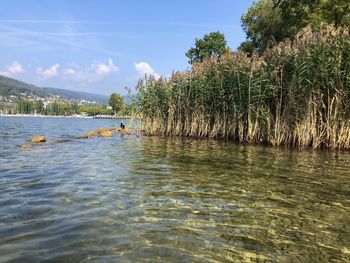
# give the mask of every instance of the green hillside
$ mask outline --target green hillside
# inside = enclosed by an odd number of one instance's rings
[[[43,97],[43,98],[51,95],[55,95],[59,96],[64,99],[70,99],[83,100],[94,101],[100,104],[106,104],[108,101],[108,97],[103,95],[93,94],[68,90],[51,88],[40,88],[36,86],[14,79],[3,76],[0,76],[0,96],[8,96],[12,95],[14,96],[18,96],[22,93],[29,95]]]
[[[21,81],[20,81],[0,75],[0,96],[11,96],[9,95],[19,96],[21,92],[22,93],[25,93],[29,95],[34,95],[42,97],[48,96],[48,94],[40,88],[30,84],[25,83]]]

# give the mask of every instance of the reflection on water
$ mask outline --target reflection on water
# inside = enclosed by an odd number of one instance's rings
[[[86,140],[77,140],[64,144],[46,146],[29,149],[16,149],[16,144],[23,143],[23,138],[42,133],[46,134],[49,140],[69,138],[99,127],[108,127],[116,124],[106,120],[28,119],[0,118],[0,261],[19,262],[55,261],[150,262],[265,262],[311,262],[350,261],[350,153],[340,153],[301,151],[252,146],[242,146],[230,143],[200,140],[150,137],[118,136],[109,139],[97,138]]]

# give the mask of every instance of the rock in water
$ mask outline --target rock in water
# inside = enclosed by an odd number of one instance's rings
[[[46,139],[44,135],[39,135],[28,139],[28,141],[35,143],[41,143],[46,142]]]
[[[99,136],[104,137],[111,137],[113,136],[113,132],[116,132],[122,135],[123,136],[132,134],[132,130],[130,128],[126,128],[123,124],[123,128],[101,128],[97,130],[88,132],[82,136],[78,137],[75,138],[80,139],[86,139]]]
[[[113,136],[112,131],[108,130],[104,130],[106,131],[101,131],[100,134],[100,136],[105,137],[112,137]]]
[[[131,130],[127,128],[121,128],[123,129],[119,130],[119,133],[124,136],[125,135],[130,135],[131,134]]]
[[[78,138],[86,138],[86,139],[98,136],[107,137],[112,137],[114,129],[115,128],[101,128],[95,131],[91,131],[87,133],[80,137]]]
[[[32,148],[32,145],[26,144],[21,144],[17,146],[20,148],[27,149],[29,148]]]

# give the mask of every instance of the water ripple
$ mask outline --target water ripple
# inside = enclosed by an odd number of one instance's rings
[[[0,262],[7,262],[118,262],[286,262],[350,262],[350,186],[349,182],[350,154],[303,150],[294,151],[289,149],[239,145],[217,141],[148,137],[124,137],[116,136],[110,139],[73,140],[63,144],[20,150],[15,147],[28,137],[43,133],[51,140],[60,140],[76,136],[96,128],[117,125],[106,120],[34,119],[0,118]]]

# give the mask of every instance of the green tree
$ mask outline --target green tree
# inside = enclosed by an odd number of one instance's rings
[[[114,93],[110,95],[109,102],[109,106],[111,106],[114,112],[117,113],[123,110],[125,106],[125,103],[123,98],[120,94]]]
[[[241,44],[240,49],[249,53],[252,53],[253,50],[262,51],[266,49],[269,44],[281,41],[288,35],[284,28],[280,9],[274,6],[273,0],[261,0],[261,1],[254,3],[248,10],[241,18],[242,26],[247,35],[247,40]]]
[[[252,40],[248,39],[247,40],[241,43],[238,49],[245,52],[249,54],[252,54],[256,49],[257,51],[257,47],[256,44],[254,44]]]
[[[294,34],[307,25],[319,26],[323,21],[329,24],[333,24],[335,27],[344,26],[350,26],[350,0],[297,0],[299,1],[291,0],[273,0],[276,7],[280,8],[285,25],[288,25]]]
[[[273,0],[275,8],[277,8],[280,10],[282,19],[283,21],[284,29],[288,30],[288,37],[292,38],[303,28],[310,24],[318,24],[321,19],[316,16],[315,10],[319,0],[297,0],[299,1],[291,0]]]
[[[189,63],[191,64],[195,62],[203,62],[204,59],[209,58],[220,58],[226,51],[228,49],[224,34],[223,34],[219,32],[212,32],[212,33],[204,35],[203,39],[195,39],[195,46],[189,49],[186,55],[189,59]]]
[[[321,5],[321,9],[322,15],[326,19],[333,22],[336,27],[341,26],[350,26],[350,1],[348,0],[330,0],[328,1],[322,1],[320,7]]]
[[[297,33],[305,27],[311,25],[313,29],[318,29],[322,23],[332,24],[336,27],[343,26],[350,26],[350,0],[262,0],[254,3],[241,18],[242,26],[247,35],[247,40],[240,45],[239,49],[250,53],[254,50],[262,52],[270,45],[281,41],[287,38],[293,39]]]
[[[80,113],[84,113],[90,116],[103,115],[109,115],[113,114],[113,111],[109,109],[107,109],[105,105],[81,105],[77,111]]]
[[[42,101],[36,101],[35,105],[35,109],[37,113],[38,114],[42,114],[44,110],[44,105]]]

